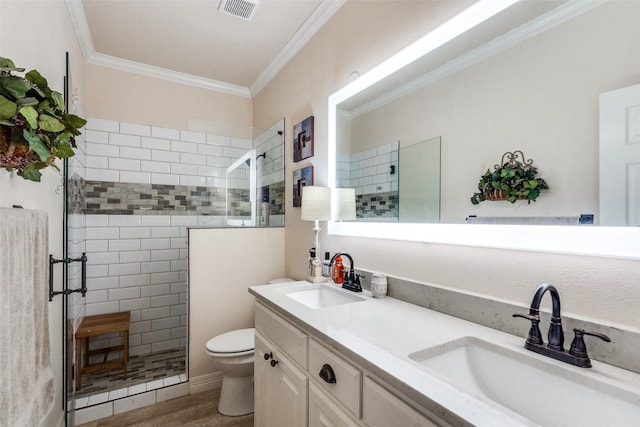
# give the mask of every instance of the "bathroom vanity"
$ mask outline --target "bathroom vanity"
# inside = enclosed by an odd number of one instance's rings
[[[532,353],[523,348],[525,337],[516,336],[392,298],[372,298],[368,291],[358,294],[341,289],[332,284],[310,284],[306,281],[250,287],[249,292],[256,297],[255,421],[258,426],[325,426],[426,426],[449,425],[459,426],[612,425],[634,425],[640,415],[640,374],[595,361],[592,368],[580,368]]]
[[[256,425],[277,426],[307,425],[314,426],[332,425],[337,426],[359,426],[360,419],[370,426],[380,426],[399,425],[434,426],[438,425],[394,395],[389,386],[372,374],[358,367],[357,361],[343,356],[319,341],[317,336],[305,333],[259,302],[256,306],[255,388],[256,392],[255,417]]]

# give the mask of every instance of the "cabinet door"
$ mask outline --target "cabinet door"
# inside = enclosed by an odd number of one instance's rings
[[[276,381],[276,371],[270,365],[270,360],[265,360],[265,354],[273,354],[273,346],[267,345],[259,333],[257,333],[255,339],[254,376],[254,420],[255,426],[267,426],[274,425],[273,423],[276,418],[277,409],[276,394],[271,392],[273,385]]]
[[[442,424],[437,424],[415,410],[368,377],[365,377],[363,391],[363,420],[368,427],[387,427],[392,426],[415,427],[436,427]]]
[[[309,387],[309,427],[357,427],[360,425],[354,421],[314,384],[310,382]]]
[[[255,407],[254,420],[256,426],[282,427],[307,426],[308,398],[308,382],[306,374],[294,365],[292,361],[285,356],[282,351],[272,344],[258,332],[257,332],[255,350],[255,370],[254,374],[255,388]]]

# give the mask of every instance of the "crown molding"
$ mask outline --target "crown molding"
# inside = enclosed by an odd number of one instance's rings
[[[277,74],[300,50],[345,2],[347,0],[323,0],[311,15],[294,35],[276,57],[249,88],[212,79],[208,79],[193,75],[137,62],[96,52],[93,43],[83,6],[81,0],[66,0],[71,20],[84,57],[87,63],[178,83],[239,96],[247,98],[251,98],[261,91]]]
[[[326,23],[344,4],[346,0],[322,0],[321,4],[317,7],[314,11],[276,57],[262,73],[258,77],[255,82],[251,85],[250,90],[252,96],[256,96],[277,74],[310,40]]]
[[[155,78],[201,88],[235,95],[251,99],[249,88],[224,82],[200,77],[167,69],[95,52],[95,50],[81,0],[66,0],[72,22],[83,54],[87,63]]]
[[[81,0],[66,0],[67,7],[69,12],[72,23],[74,29],[82,52],[85,59],[86,60],[92,56],[95,52],[90,32]]]
[[[88,63],[123,71],[191,86],[214,91],[222,92],[247,98],[252,98],[248,88],[211,79],[208,79],[176,71],[137,62],[99,53],[94,53],[91,57],[86,59]]]

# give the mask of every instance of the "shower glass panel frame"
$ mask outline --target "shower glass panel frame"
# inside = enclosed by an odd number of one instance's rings
[[[227,225],[236,226],[256,226],[257,197],[256,166],[256,149],[251,149],[245,154],[227,168],[225,172],[226,204],[225,220]],[[243,211],[238,208],[237,204],[243,204],[247,202],[240,197],[235,193],[239,190],[243,190],[248,183],[248,190],[249,216],[245,215],[238,215],[238,210]]]

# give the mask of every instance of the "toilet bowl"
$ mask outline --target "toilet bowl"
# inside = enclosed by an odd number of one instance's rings
[[[212,338],[205,344],[205,352],[212,357],[219,371],[223,373],[223,378],[218,407],[218,412],[223,415],[232,416],[239,416],[254,412],[254,392],[253,387],[255,328],[248,328],[227,332]],[[288,278],[277,278],[268,283],[279,283],[293,281]]]
[[[228,332],[210,339],[205,346],[206,353],[212,357],[223,377],[222,385],[218,407],[219,413],[223,415],[238,416],[252,413],[254,409],[253,379],[254,357],[254,328],[247,328]]]

